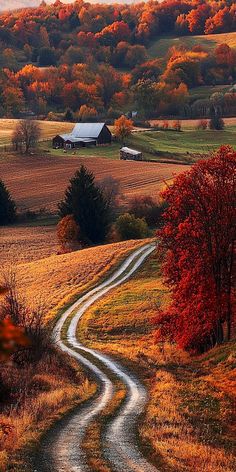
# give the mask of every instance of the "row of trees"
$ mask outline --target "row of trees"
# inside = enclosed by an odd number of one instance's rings
[[[144,238],[151,234],[149,228],[155,228],[161,225],[163,212],[166,204],[157,202],[150,197],[143,196],[135,197],[129,202],[129,205],[123,208],[119,182],[110,177],[97,184],[94,175],[82,165],[79,171],[77,171],[70,181],[63,200],[59,205],[59,212],[61,219],[58,225],[57,232],[58,237],[62,250],[71,250],[83,246],[102,243],[106,241],[113,241]]]

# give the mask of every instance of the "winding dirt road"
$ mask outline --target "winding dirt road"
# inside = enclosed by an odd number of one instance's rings
[[[127,392],[121,407],[113,414],[111,419],[107,422],[102,441],[102,453],[109,466],[110,470],[116,472],[157,472],[157,469],[146,460],[138,448],[136,427],[139,416],[143,410],[147,400],[147,394],[144,387],[137,378],[120,364],[101,352],[83,346],[76,337],[77,326],[80,319],[87,309],[100,298],[113,288],[127,280],[141,265],[154,249],[154,244],[147,244],[132,253],[108,279],[90,291],[78,300],[68,309],[64,313],[55,327],[55,333],[56,339],[61,349],[78,360],[95,378],[99,388],[98,394],[81,408],[76,410],[64,420],[62,425],[46,437],[42,444],[38,455],[37,464],[34,468],[34,472],[92,472],[86,461],[86,455],[81,445],[88,427],[111,402],[115,392],[114,378],[119,379]],[[66,331],[66,339],[62,339],[62,328],[69,317],[70,321]]]

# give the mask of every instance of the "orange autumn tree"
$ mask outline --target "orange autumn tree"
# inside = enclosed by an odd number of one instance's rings
[[[114,133],[117,138],[123,142],[124,142],[125,138],[129,137],[131,135],[133,127],[133,122],[132,120],[127,118],[123,115],[121,117],[114,121]]]
[[[180,347],[190,351],[201,352],[231,338],[232,309],[233,261],[235,254],[234,246],[236,235],[236,152],[229,146],[222,146],[210,159],[198,161],[191,169],[176,178],[173,185],[163,192],[163,196],[168,204],[168,208],[164,215],[165,223],[162,229],[158,232],[159,248],[163,255],[163,270],[166,280],[172,291],[172,302],[167,311],[158,313],[155,321],[158,327],[157,334],[158,339],[168,339],[176,342]]]
[[[67,252],[68,251],[77,249],[79,246],[79,238],[80,232],[79,227],[74,218],[73,215],[68,215],[63,217],[60,221],[57,226],[57,237],[63,252]]]
[[[9,316],[0,321],[0,362],[7,361],[11,355],[15,353],[18,349],[29,346],[29,341],[25,334],[24,329],[14,324]]]

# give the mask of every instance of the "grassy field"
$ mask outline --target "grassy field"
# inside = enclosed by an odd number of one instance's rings
[[[105,298],[89,309],[82,319],[77,333],[84,343],[120,358],[142,377],[149,391],[149,403],[139,429],[141,445],[159,470],[167,472],[192,472],[196,471],[207,472],[233,472],[236,466],[235,447],[235,424],[233,418],[236,385],[235,372],[235,343],[227,344],[213,350],[202,356],[192,358],[168,344],[157,346],[155,339],[155,329],[152,321],[155,314],[157,305],[167,306],[170,296],[160,277],[158,262],[155,254],[131,280],[114,290]]]
[[[154,159],[161,162],[190,163],[194,161],[194,155],[204,154],[217,148],[222,144],[229,144],[236,147],[236,117],[231,118],[225,118],[225,130],[220,132],[212,131],[199,131],[195,129],[199,120],[182,120],[182,129],[186,132],[182,133],[171,131],[160,131],[156,132],[150,131],[139,131],[132,134],[126,141],[126,145],[142,151],[146,159],[150,160]],[[83,148],[74,152],[77,155],[87,157],[102,157],[115,160],[119,158],[120,143],[114,143],[110,146],[87,148]],[[61,156],[62,150],[53,150],[50,142],[46,143],[41,143],[40,149],[50,151],[50,155]],[[162,120],[151,120],[151,125],[162,124]],[[169,120],[170,129],[174,120]],[[195,93],[200,94],[200,86]]]
[[[28,209],[34,210],[46,207],[48,210],[57,211],[57,204],[61,199],[68,184],[69,180],[82,163],[92,171],[98,180],[100,180],[110,175],[119,180],[121,185],[121,191],[128,200],[132,195],[143,194],[150,194],[156,197],[163,186],[163,180],[167,180],[172,178],[173,174],[177,174],[187,169],[189,166],[181,165],[173,165],[157,163],[152,163],[125,161],[88,157],[73,156],[68,154],[61,156],[52,156],[48,155],[43,156],[17,157],[12,156],[5,157],[0,163],[0,175],[4,176],[4,180],[17,204],[20,211]]]
[[[223,144],[229,144],[235,147],[236,145],[236,141],[235,126],[226,126],[225,131],[213,131],[209,130],[203,131],[197,131],[189,126],[196,126],[196,120],[195,123],[189,121],[184,123],[183,132],[165,131],[160,131],[154,132],[148,131],[134,135],[129,139],[130,145],[134,145],[137,148],[143,150],[145,155],[145,150],[149,150],[151,152],[156,152],[164,158],[165,155],[179,160],[183,163],[183,156],[187,161],[189,153],[189,158],[194,159],[194,156],[198,157],[201,154],[205,154],[216,149]],[[172,122],[170,120],[170,127]]]
[[[149,49],[149,54],[151,58],[159,57],[163,58],[167,53],[169,49],[174,46],[177,47],[184,46],[189,49],[196,45],[200,45],[206,48],[206,50],[211,51],[219,44],[228,44],[231,48],[236,48],[236,35],[235,31],[230,33],[226,33],[207,35],[183,36],[178,37],[174,36],[161,37],[153,43]]]
[[[196,99],[194,100],[200,99],[204,99],[209,98],[212,94],[217,93],[219,92],[224,93],[228,92],[231,88],[231,86],[227,85],[223,85],[207,86],[208,85],[204,86],[195,87],[189,90],[190,96],[190,97]]]

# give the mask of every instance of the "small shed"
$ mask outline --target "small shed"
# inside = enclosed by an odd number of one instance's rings
[[[134,160],[139,161],[143,160],[143,156],[142,152],[126,147],[122,147],[120,150],[120,159],[123,160]]]

